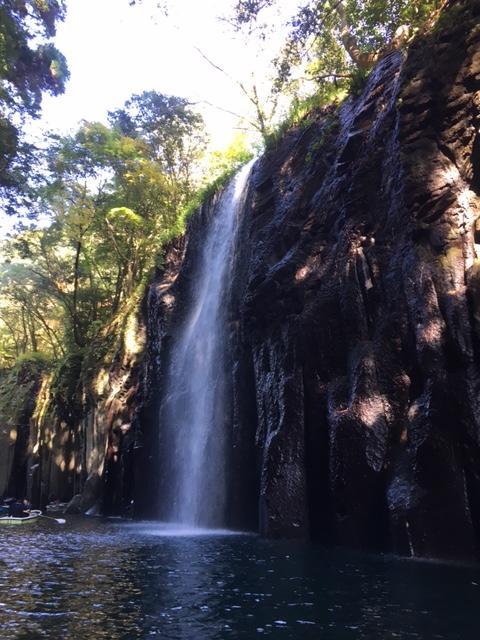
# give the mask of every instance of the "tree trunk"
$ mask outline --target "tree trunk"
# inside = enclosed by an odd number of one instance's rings
[[[82,245],[81,240],[77,240],[74,267],[74,285],[72,305],[72,318],[74,338],[75,342],[79,347],[83,347],[85,344],[84,338],[80,330],[80,324],[78,314],[78,300],[79,278],[79,268]]]
[[[340,0],[337,4],[335,8],[340,20],[340,35],[342,43],[347,53],[358,68],[365,71],[371,68],[379,59],[380,51],[367,53],[361,51],[356,38],[351,32],[349,23],[348,23],[344,1]]]

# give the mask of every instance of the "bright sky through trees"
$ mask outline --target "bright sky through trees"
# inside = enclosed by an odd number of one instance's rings
[[[257,81],[263,81],[268,63],[281,45],[283,30],[279,29],[263,45],[249,41],[248,46],[243,35],[236,36],[230,25],[217,18],[232,15],[233,0],[211,0],[204,2],[189,0],[170,0],[168,18],[156,6],[156,0],[146,0],[138,6],[130,7],[127,0],[69,0],[66,21],[59,26],[56,44],[68,60],[71,76],[65,95],[55,99],[45,98],[43,104],[44,126],[63,130],[74,127],[80,119],[104,120],[107,111],[119,106],[132,94],[152,89],[165,93],[185,97],[200,104],[214,145],[228,144],[237,122],[236,118],[202,101],[243,115],[248,105],[244,104],[245,98],[235,84],[206,62],[195,48],[199,49],[235,79],[247,82],[253,70]],[[286,17],[297,3],[292,0],[284,0],[281,10]],[[278,21],[278,14],[271,13],[272,20]]]
[[[120,107],[133,94],[149,90],[184,97],[196,103],[205,120],[213,148],[223,148],[231,141],[237,127],[247,126],[228,111],[245,116],[251,112],[252,106],[234,81],[242,81],[248,87],[254,82],[267,93],[270,86],[269,63],[281,46],[286,31],[281,25],[297,5],[296,0],[285,0],[267,16],[274,27],[271,37],[264,41],[248,39],[245,34],[236,34],[230,24],[218,18],[233,16],[234,0],[168,0],[168,17],[159,9],[157,0],[144,0],[136,6],[129,6],[129,0],[68,0],[66,20],[59,24],[55,44],[67,59],[71,75],[64,94],[57,97],[43,96],[41,120],[33,123],[34,138],[52,130],[62,133],[74,132],[81,120],[107,122],[107,111]],[[0,213],[2,235],[13,228],[14,220]],[[217,70],[204,59],[198,49],[230,75],[232,80]]]
[[[44,94],[41,120],[29,124],[27,129],[40,139],[49,132],[74,133],[82,120],[107,122],[107,112],[121,107],[132,95],[150,91],[183,97],[192,102],[204,118],[211,141],[210,148],[224,148],[232,139],[237,129],[258,130],[264,139],[273,125],[281,120],[292,97],[285,88],[272,101],[272,79],[279,73],[270,64],[284,46],[289,28],[285,23],[298,12],[299,0],[285,0],[243,3],[253,7],[267,5],[267,9],[261,11],[261,24],[255,23],[257,38],[248,33],[248,27],[237,33],[229,20],[234,21],[236,0],[137,0],[132,7],[130,0],[66,0],[67,12],[65,21],[59,23],[55,44],[67,59],[71,76],[64,95],[54,97]],[[326,30],[326,52],[320,47],[317,54],[321,63],[317,72],[331,72],[331,34]],[[421,0],[397,0],[396,5],[417,6]],[[0,210],[3,231],[12,225],[12,218],[3,218]],[[371,6],[385,11],[385,1],[371,1]],[[310,18],[307,14],[307,24],[300,22],[309,33]],[[355,9],[368,3],[348,3]],[[422,6],[439,4],[430,0]],[[341,51],[342,62],[346,61],[345,51]],[[168,15],[160,8],[167,5]],[[373,21],[380,18],[373,13]],[[337,53],[342,47],[337,43]]]

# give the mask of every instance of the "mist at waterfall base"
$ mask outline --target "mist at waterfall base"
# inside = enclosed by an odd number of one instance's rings
[[[276,640],[385,640],[391,638],[431,640],[476,640],[480,635],[480,620],[477,611],[480,594],[480,573],[478,568],[458,567],[378,556],[358,555],[296,543],[266,540],[252,535],[183,535],[153,523],[132,524],[94,519],[70,518],[64,528],[54,523],[3,531],[0,540],[0,636],[2,640],[47,638],[51,640],[85,639],[135,640],[155,637],[164,640],[211,640],[269,638]]]
[[[169,368],[167,373],[166,398],[160,413],[160,424],[166,449],[165,491],[161,492],[163,504],[161,508],[168,521],[191,527],[222,527],[226,521],[227,497],[228,434],[229,428],[225,399],[228,370],[226,361],[227,321],[226,315],[238,217],[243,205],[252,163],[248,163],[240,170],[221,194],[213,210],[198,262],[195,266],[184,318],[175,332]]]

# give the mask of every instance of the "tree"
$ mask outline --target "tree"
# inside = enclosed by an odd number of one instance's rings
[[[57,359],[66,353],[81,351],[122,311],[122,307],[138,291],[165,241],[182,231],[186,211],[197,205],[205,187],[197,161],[204,147],[203,122],[183,99],[153,94],[128,102],[124,109],[116,111],[112,127],[84,121],[75,134],[66,136],[51,136],[45,156],[45,184],[37,190],[37,207],[52,220],[46,228],[25,228],[3,243],[0,254],[0,364],[10,364],[25,352],[40,351]],[[207,171],[210,179],[226,175],[249,157],[244,140],[238,137],[224,153],[213,154]]]
[[[369,70],[383,55],[406,44],[417,31],[428,23],[443,4],[441,0],[308,0],[291,19],[289,39],[277,61],[279,87],[283,86],[292,72],[292,67],[307,58],[312,63],[308,69],[311,78],[319,82],[347,78],[356,69],[364,72]],[[234,21],[237,28],[254,23],[263,9],[272,6],[278,0],[238,0],[235,10]]]
[[[251,148],[244,133],[237,132],[229,145],[225,149],[212,152],[209,159],[208,175],[210,180],[215,180],[224,175],[231,175],[240,169],[240,167],[252,159],[253,155]]]
[[[68,69],[64,56],[52,45],[51,40],[55,34],[57,22],[63,20],[65,13],[65,3],[61,0],[3,0],[0,9],[0,197],[12,203],[19,191],[26,187],[27,177],[31,172],[34,157],[32,147],[25,142],[21,132],[26,119],[39,116],[43,93],[55,95],[62,93],[68,76]]]
[[[42,278],[31,268],[32,264],[17,256],[9,258],[5,253],[0,268],[0,285],[2,294],[0,298],[0,366],[5,363],[10,364],[23,353],[41,351],[59,358],[63,353],[63,333],[62,313],[55,297],[51,295]],[[7,248],[7,254],[12,252]]]
[[[78,257],[77,264],[89,265],[95,271],[91,278],[103,292],[104,298],[97,310],[103,316],[115,313],[123,299],[127,299],[152,265],[162,240],[175,225],[188,194],[194,187],[192,174],[194,154],[183,153],[190,143],[182,121],[176,131],[171,120],[168,131],[158,131],[144,119],[141,126],[125,116],[121,127],[110,128],[98,123],[84,123],[74,136],[60,138],[55,141],[49,152],[50,183],[45,192],[44,203],[57,221],[77,220],[76,233],[69,236],[75,244]],[[91,206],[85,205],[88,197]],[[68,227],[73,231],[72,222]]]
[[[154,263],[163,239],[171,233],[198,179],[194,165],[203,148],[203,122],[182,99],[150,93],[133,97],[116,115],[114,127],[85,121],[73,136],[51,136],[45,162],[46,184],[37,191],[37,205],[53,222],[45,229],[27,229],[5,243],[4,284],[0,301],[0,333],[8,333],[9,356],[41,348],[55,357],[65,351],[84,348],[90,339],[115,316],[122,304],[129,299]],[[12,318],[16,315],[23,320],[16,332]],[[63,331],[58,332],[57,319],[62,317]]]
[[[165,175],[169,178],[171,186],[176,192],[176,207],[180,206],[191,198],[195,185],[194,166],[204,152],[206,144],[203,119],[200,115],[191,109],[191,105],[186,99],[162,94],[152,91],[148,91],[131,97],[122,108],[109,113],[111,125],[123,135],[135,139],[142,139],[149,149],[149,159],[158,163]]]

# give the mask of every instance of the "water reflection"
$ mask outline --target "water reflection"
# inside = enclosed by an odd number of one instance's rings
[[[165,640],[223,640],[227,638],[257,638],[315,640],[410,638],[456,640],[478,640],[480,628],[477,610],[480,600],[480,571],[475,568],[448,566],[330,552],[310,546],[262,540],[252,536],[230,535],[184,535],[151,525],[132,525],[76,520],[62,529],[41,525],[34,529],[1,532],[0,542],[0,637],[4,640],[16,638],[87,639],[131,640],[156,637]]]

